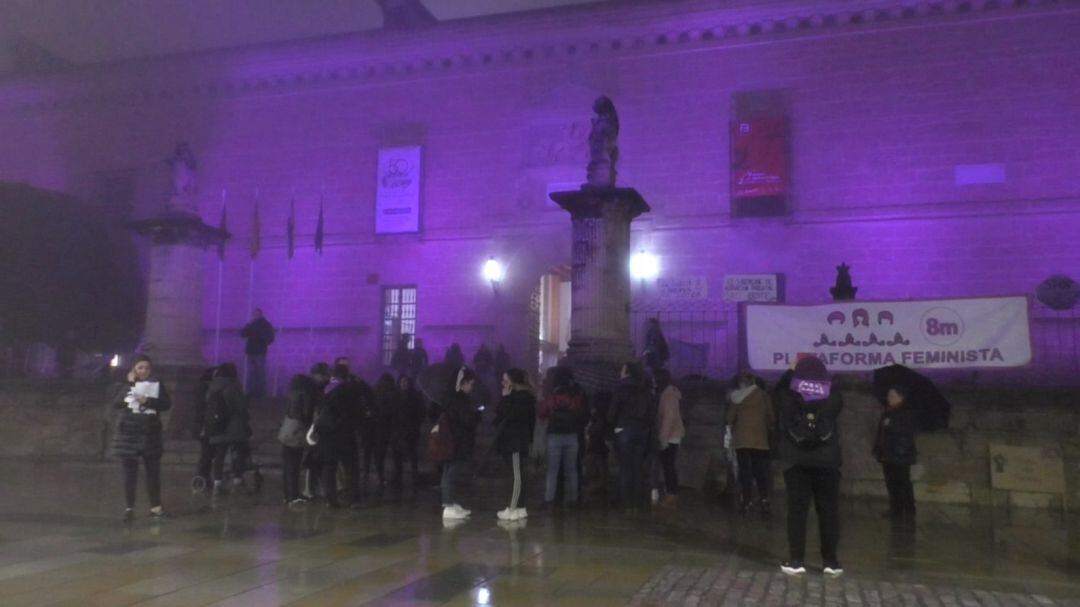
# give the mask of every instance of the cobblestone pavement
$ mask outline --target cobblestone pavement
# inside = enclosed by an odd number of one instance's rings
[[[1080,599],[1054,599],[1043,595],[971,589],[960,587],[860,579],[854,576],[827,578],[812,572],[800,577],[788,576],[778,571],[746,570],[736,566],[708,567],[667,566],[650,579],[629,604],[636,607],[685,605],[697,607],[738,605],[775,606],[801,605],[887,607],[923,606],[928,607],[1080,607]]]

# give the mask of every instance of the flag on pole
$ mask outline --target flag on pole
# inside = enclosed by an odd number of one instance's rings
[[[294,255],[295,239],[295,200],[294,198],[290,200],[290,214],[287,221],[287,253],[288,259],[292,259]]]
[[[251,235],[250,250],[252,261],[256,258],[261,248],[261,225],[258,199],[256,198],[254,207],[253,226]]]
[[[320,206],[318,220],[315,234],[314,243],[316,252],[321,256],[323,247],[324,235],[324,226],[323,203],[322,195],[320,197]]]
[[[223,236],[227,231],[227,203],[223,200],[219,225],[219,229],[222,234],[217,246],[217,254],[220,261],[223,261],[225,256],[225,237]]]

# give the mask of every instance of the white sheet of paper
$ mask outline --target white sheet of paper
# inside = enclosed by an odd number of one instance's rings
[[[155,399],[159,397],[160,387],[160,382],[143,382],[141,381],[136,383],[133,390],[134,394],[144,396],[147,398]]]

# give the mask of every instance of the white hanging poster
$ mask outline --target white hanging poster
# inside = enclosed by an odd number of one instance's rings
[[[421,170],[421,147],[415,145],[409,147],[386,148],[379,151],[376,197],[376,234],[419,232]]]

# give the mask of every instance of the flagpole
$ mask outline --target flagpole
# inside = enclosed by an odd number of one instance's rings
[[[221,318],[222,308],[223,278],[223,259],[219,255],[218,272],[216,317],[215,320],[215,336],[213,361],[215,366],[221,363],[219,355],[220,351]],[[225,187],[222,190],[222,203],[223,215],[225,207],[227,194]]]
[[[256,251],[253,247],[251,257],[249,263],[249,283],[246,314],[251,315],[253,308],[253,290],[255,271],[255,259]],[[258,231],[260,228],[258,218],[259,188],[255,187],[255,218],[253,230]],[[244,385],[248,386],[248,379],[249,369],[248,358],[245,351],[244,362]],[[259,239],[262,235],[257,235],[253,237]]]
[[[323,181],[320,188],[319,209],[319,216],[315,239],[315,252],[321,256],[323,229],[323,205],[325,193],[325,181]],[[309,313],[309,356],[314,358],[314,336],[313,317]]]

